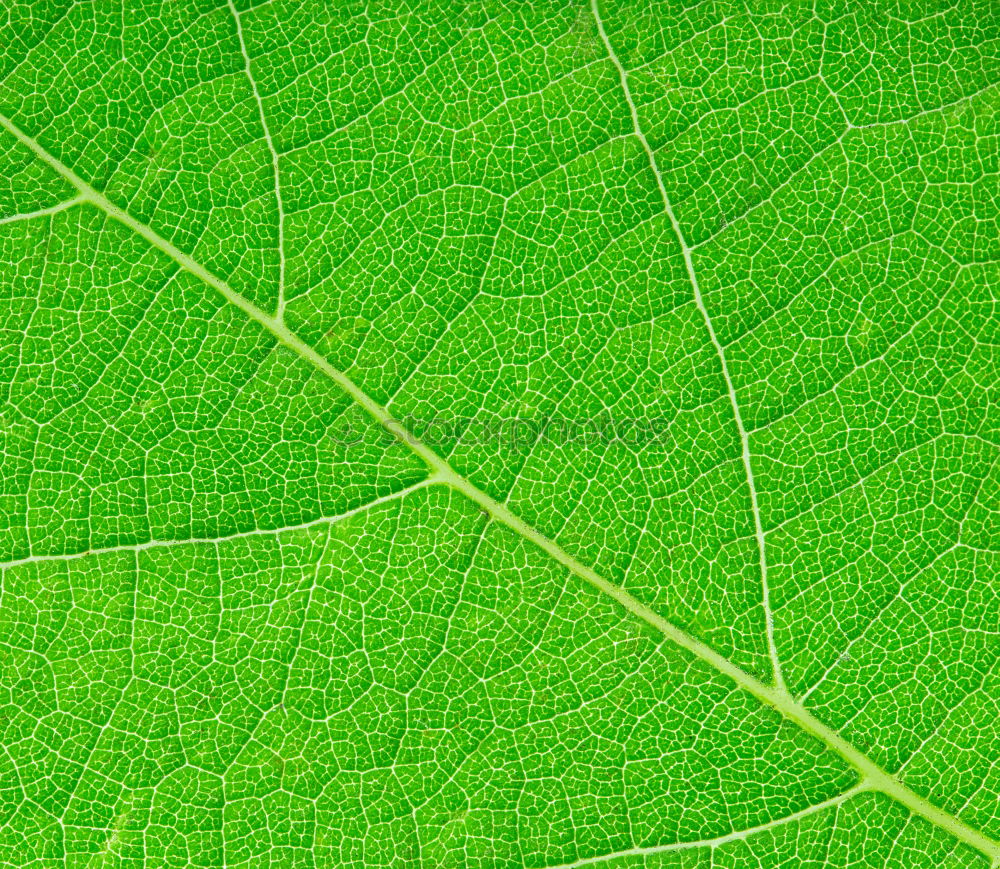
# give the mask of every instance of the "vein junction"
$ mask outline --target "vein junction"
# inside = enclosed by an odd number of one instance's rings
[[[681,647],[722,673],[769,707],[825,744],[858,772],[860,787],[881,791],[994,861],[1000,861],[1000,844],[926,800],[875,763],[814,716],[779,685],[768,685],[745,672],[718,652],[665,619],[618,586],[606,580],[456,472],[445,460],[416,438],[356,384],[284,325],[281,318],[263,311],[147,225],[140,222],[87,183],[2,114],[0,124],[79,191],[81,200],[97,207],[148,241],[189,273],[196,276],[269,331],[278,342],[316,366],[366,411],[372,418],[413,450],[430,468],[433,482],[448,485],[481,507],[492,518],[543,550],[567,570],[607,595]],[[690,251],[684,247],[686,257],[690,260]]]

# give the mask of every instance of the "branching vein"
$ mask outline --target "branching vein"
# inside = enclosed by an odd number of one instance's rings
[[[573,862],[551,867],[547,869],[577,869],[581,867],[594,865],[625,857],[636,856],[650,856],[662,853],[689,850],[700,848],[716,848],[731,842],[747,838],[753,835],[804,819],[810,816],[840,805],[868,789],[865,784],[860,784],[839,795],[783,817],[762,824],[709,839],[675,843],[657,846],[641,847],[581,859]]]
[[[286,269],[284,239],[284,212],[281,188],[279,165],[279,156],[273,141],[265,113],[262,98],[260,94],[252,71],[250,58],[243,34],[241,14],[236,8],[232,0],[228,0],[228,6],[235,20],[236,31],[245,64],[246,74],[249,80],[257,106],[264,137],[272,159],[276,204],[278,216],[278,244],[279,266],[278,291],[276,315],[279,320],[283,319],[285,303],[285,275]]]
[[[213,538],[192,538],[172,540],[152,540],[142,543],[99,548],[73,553],[29,556],[0,564],[0,571],[30,564],[71,561],[90,556],[124,552],[132,552],[188,545],[214,545],[244,538],[279,535],[283,533],[322,527],[332,525],[383,504],[400,499],[413,492],[440,481],[432,474],[420,482],[387,495],[374,499],[335,516],[319,518],[295,525],[269,529],[253,529]]]
[[[734,385],[730,376],[724,349],[718,338],[702,296],[692,257],[692,250],[688,245],[679,222],[676,217],[653,151],[642,130],[636,107],[631,95],[626,72],[615,52],[604,27],[597,0],[591,0],[591,7],[601,39],[619,75],[621,85],[631,116],[634,132],[648,158],[666,213],[681,247],[686,268],[693,289],[694,299],[719,359],[741,444],[742,456],[749,492],[759,558],[762,588],[762,597],[769,654],[775,683],[780,691],[787,693],[782,673],[774,635],[774,620],[770,603],[765,540],[752,468],[748,434],[743,422]]]
[[[11,215],[0,218],[0,225],[14,223],[52,215],[53,215],[79,204],[83,201],[83,197],[78,195],[55,205],[29,212]]]

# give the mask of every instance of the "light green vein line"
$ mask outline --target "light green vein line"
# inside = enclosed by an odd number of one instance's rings
[[[888,794],[911,810],[994,860],[1000,860],[1000,844],[919,796],[843,739],[838,733],[822,723],[788,694],[749,675],[706,644],[672,624],[619,587],[604,579],[456,472],[448,463],[416,438],[356,384],[272,316],[264,312],[148,226],[136,220],[80,178],[71,170],[2,114],[0,125],[79,190],[82,197],[144,238],[268,330],[276,340],[316,366],[366,410],[374,420],[407,445],[429,465],[435,481],[449,485],[483,508],[488,514],[540,548],[569,571],[612,598],[675,643],[726,676],[805,731],[819,739],[858,771],[862,784]]]
[[[53,215],[70,208],[78,204],[83,201],[83,197],[79,195],[50,207],[44,208],[31,212],[16,214],[0,218],[0,225],[19,222],[34,219],[40,217]]]
[[[860,784],[839,795],[791,814],[747,829],[739,830],[710,839],[682,842],[656,846],[639,847],[577,860],[573,862],[547,867],[547,869],[576,869],[630,856],[647,856],[668,852],[688,850],[699,848],[716,848],[731,842],[747,838],[755,834],[780,827],[808,817],[824,810],[838,806],[859,794],[870,789],[864,784]]]
[[[245,64],[245,69],[257,106],[264,137],[272,162],[277,213],[277,242],[279,261],[278,293],[276,309],[276,318],[283,320],[285,304],[285,286],[286,264],[284,245],[284,229],[285,217],[281,189],[279,163],[279,155],[273,141],[264,110],[263,101],[258,89],[252,70],[250,58],[246,45],[243,33],[241,14],[236,8],[232,0],[228,0],[228,6],[235,21],[236,33]]]
[[[693,291],[694,299],[719,360],[741,445],[742,459],[750,497],[760,569],[766,638],[775,682],[779,690],[787,694],[774,635],[774,620],[770,600],[765,540],[752,468],[748,433],[744,425],[734,385],[729,372],[724,349],[718,338],[702,296],[692,257],[692,250],[688,245],[679,222],[676,217],[653,151],[642,130],[625,71],[616,54],[605,30],[598,6],[598,0],[591,0],[591,7],[598,31],[611,61],[618,72],[622,90],[631,115],[634,133],[645,152],[659,191],[666,214],[681,248],[686,269]]]
[[[74,553],[33,555],[0,564],[0,571],[35,563],[72,561],[90,556],[97,556],[122,552],[139,552],[152,549],[168,548],[189,545],[215,545],[245,538],[269,536],[332,525],[386,503],[400,499],[415,491],[442,481],[432,474],[418,483],[374,499],[335,516],[321,517],[294,525],[267,529],[252,529],[212,538],[193,538],[170,540],[150,540],[142,543],[113,546],[91,549]]]

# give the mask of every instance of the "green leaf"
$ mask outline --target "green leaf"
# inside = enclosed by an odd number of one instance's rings
[[[8,866],[399,867],[897,867],[959,869],[1000,866],[1000,697],[998,625],[1000,170],[1000,20],[987,0],[787,3],[378,3],[17,0],[0,23],[0,854]]]

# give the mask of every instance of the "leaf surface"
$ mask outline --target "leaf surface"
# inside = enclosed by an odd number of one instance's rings
[[[12,5],[0,25],[0,390],[0,643],[0,853],[10,866],[875,867],[991,867],[1000,861],[997,498],[1000,494],[997,336],[1000,23],[989,3],[754,5],[653,3],[415,4],[30,2]]]

